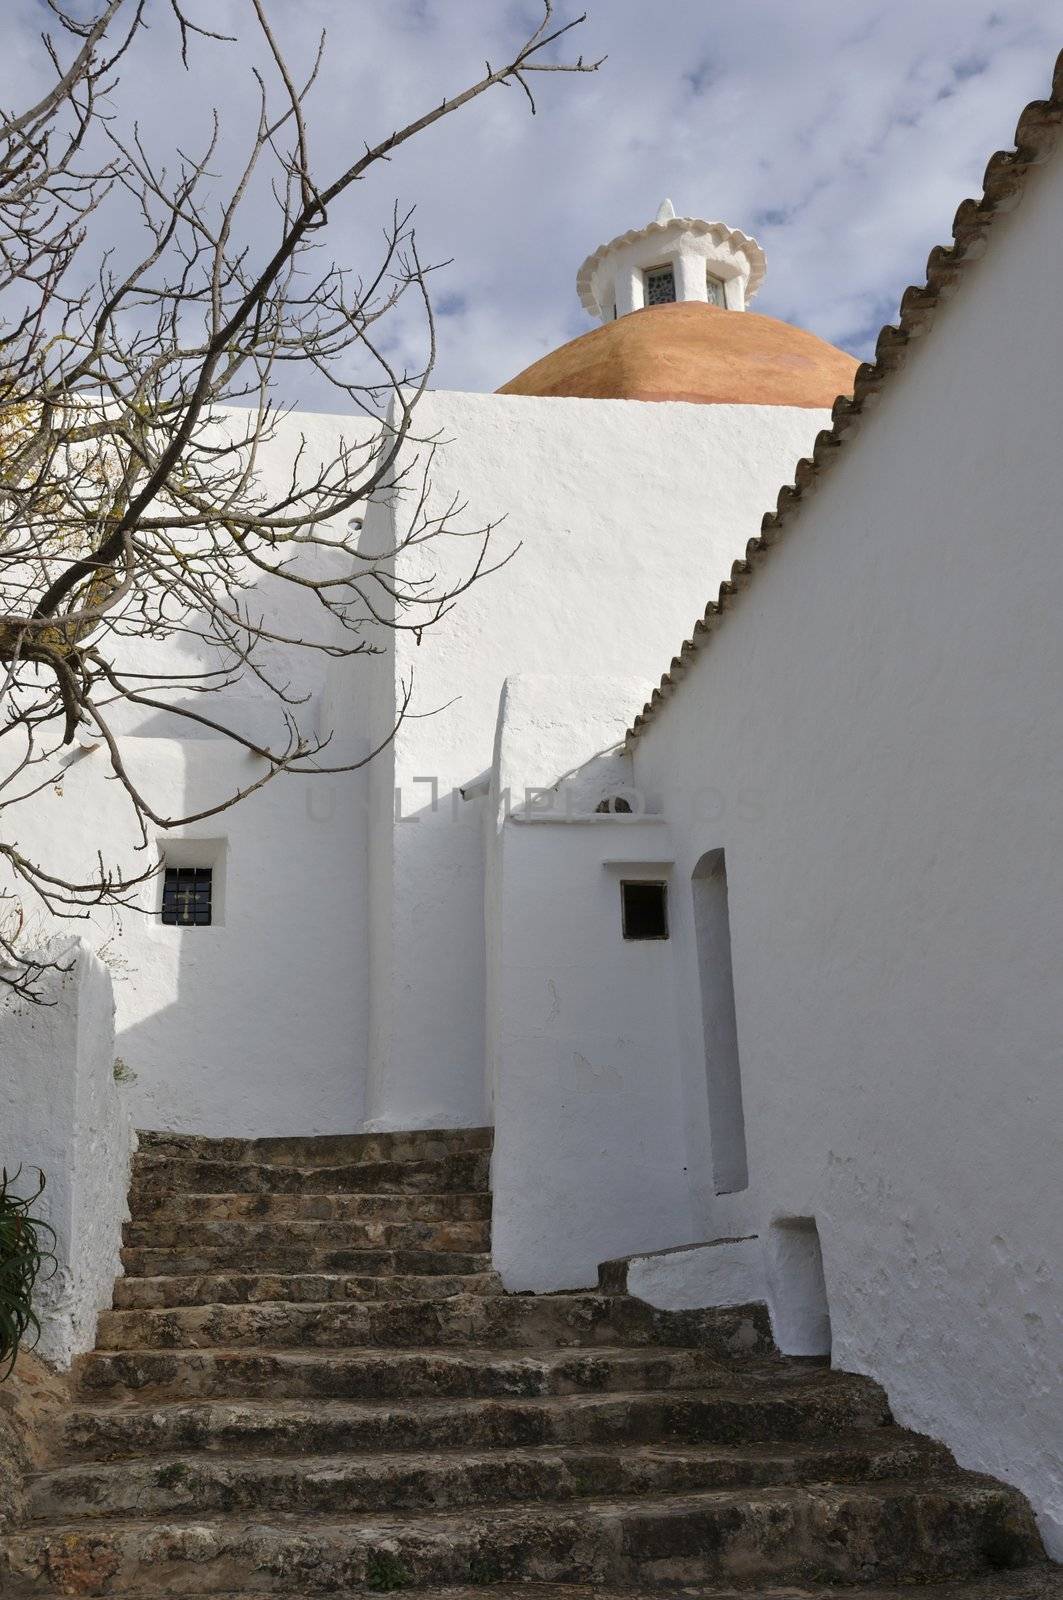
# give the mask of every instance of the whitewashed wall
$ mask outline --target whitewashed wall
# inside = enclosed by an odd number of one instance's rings
[[[622,788],[629,773],[622,758],[594,760],[546,795],[528,794],[573,768],[588,751],[603,750],[623,739],[625,704],[637,687],[627,679],[569,679],[528,675],[508,679],[501,699],[488,833],[487,894],[487,1016],[488,1072],[494,1124],[492,1259],[508,1289],[549,1289],[594,1284],[601,1261],[689,1238],[692,1221],[685,1161],[672,964],[668,942],[625,942],[621,934],[621,880],[668,878],[671,848],[663,818],[596,814],[596,804]]]
[[[156,877],[138,895],[150,916],[133,909],[94,915],[84,935],[112,967],[117,1009],[117,1051],[131,1075],[129,1100],[137,1126],[233,1136],[354,1130],[361,1121],[364,1096],[366,996],[364,779],[352,778],[280,778],[230,812],[153,840],[153,852],[181,864],[211,864],[215,879],[215,920],[209,928],[163,926],[157,915],[162,885]],[[117,861],[134,871],[147,863],[132,850],[133,820],[121,789],[106,779],[105,752],[98,750],[75,758],[57,791],[20,822],[19,841],[28,854],[37,850],[58,873],[85,871],[101,843],[107,865]],[[129,769],[182,809],[198,810],[260,772],[262,764],[218,740],[179,740],[130,737],[123,744]]]
[[[964,1463],[1017,1483],[1036,1505],[1052,1552],[1063,1557],[1063,1337],[1058,1286],[1063,1259],[1060,1134],[1063,1123],[1063,768],[1063,548],[1059,389],[1063,355],[1057,264],[1063,257],[1063,161],[1034,176],[1019,211],[996,225],[988,252],[787,531],[634,752],[636,777],[667,813],[681,884],[707,849],[726,849],[750,1188],[742,1195],[713,1199],[691,915],[677,923],[675,953],[684,1003],[687,1126],[701,1232],[769,1234],[778,1219],[814,1216],[820,1232],[837,1365],[871,1373],[886,1384],[900,1419],[948,1441]]]
[[[370,855],[374,877],[371,1048],[367,1114],[372,1128],[483,1122],[485,952],[482,934],[484,879],[479,806],[463,802],[458,790],[490,766],[500,688],[505,676],[522,672],[602,675],[648,683],[689,623],[690,597],[720,580],[757,525],[763,506],[826,421],[825,412],[794,408],[714,406],[440,393],[427,397],[418,414],[419,435],[440,440],[431,469],[433,508],[465,503],[456,525],[468,531],[504,516],[493,541],[495,560],[516,549],[511,563],[464,594],[444,624],[419,636],[402,632],[387,670],[378,678],[377,728],[389,727],[400,686],[413,677],[417,718],[405,722],[386,761],[376,771]],[[477,551],[473,541],[458,538],[408,551],[400,566],[404,574],[467,572]],[[405,498],[376,536],[385,542],[408,527],[412,499]]]
[[[38,1169],[44,1173],[46,1186],[33,1212],[54,1228],[57,1271],[39,1279],[33,1303],[43,1326],[37,1352],[54,1365],[67,1368],[74,1356],[94,1347],[97,1312],[110,1305],[114,1280],[121,1273],[120,1250],[133,1137],[125,1092],[114,1077],[114,1010],[109,973],[86,946],[69,937],[45,947],[46,954],[69,970],[51,973],[44,981],[45,1005],[30,1005],[7,996],[0,1004],[0,1163],[8,1172],[13,1192],[26,1198],[36,1186]]]
[[[158,921],[162,882],[155,878],[137,898],[151,914],[94,912],[83,935],[112,968],[117,1012],[117,1050],[130,1072],[129,1101],[137,1127],[237,1136],[354,1130],[363,1118],[368,1027],[367,774],[279,778],[232,810],[175,831],[153,830],[152,850],[138,852],[136,820],[118,784],[109,780],[106,752],[74,746],[60,782],[33,802],[4,814],[5,834],[50,870],[84,881],[96,871],[96,853],[128,875],[144,870],[160,853],[173,864],[215,868],[215,923],[207,928],[171,928]],[[194,725],[160,713],[131,710],[122,723],[124,757],[161,815],[176,816],[208,807],[260,776],[263,763],[221,737],[189,737]],[[364,659],[344,662],[281,648],[271,654],[273,675],[310,698],[299,710],[300,725],[313,731],[336,729],[329,760],[359,759],[367,750],[369,664]],[[266,478],[280,487],[302,436],[306,438],[306,470],[330,455],[351,424],[338,417],[293,416],[284,420],[262,467]],[[276,700],[252,676],[202,709],[260,740],[283,739]],[[320,608],[291,589],[265,585],[253,597],[291,634],[321,637]],[[158,658],[186,673],[204,659],[179,638],[129,646],[128,664],[158,670]],[[27,897],[30,930],[45,935],[48,921]]]

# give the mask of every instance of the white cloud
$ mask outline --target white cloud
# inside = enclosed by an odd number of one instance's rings
[[[494,388],[540,354],[590,326],[574,296],[575,271],[584,255],[613,234],[650,218],[665,193],[685,212],[717,217],[756,233],[767,250],[770,273],[756,308],[802,324],[863,355],[908,282],[921,280],[928,248],[947,237],[956,204],[978,188],[991,151],[1011,144],[1017,115],[1027,100],[1044,94],[1063,31],[1063,0],[935,1],[839,8],[835,0],[747,0],[741,7],[710,0],[587,0],[592,13],[578,47],[610,58],[595,78],[542,77],[536,84],[541,112],[532,119],[518,90],[497,91],[404,150],[335,208],[328,248],[342,262],[369,267],[393,198],[417,205],[418,241],[429,260],[454,259],[436,280],[441,346],[435,382],[449,387]],[[355,151],[476,76],[486,55],[495,63],[538,12],[533,0],[273,0],[273,14],[294,63],[308,66],[320,27],[329,31],[328,57],[312,105],[311,130],[320,173],[330,172]],[[223,115],[227,137],[216,166],[231,166],[254,115],[246,47],[196,44],[190,74],[180,70],[164,0],[148,0],[153,26],[131,62],[117,103],[126,122],[137,116],[154,148],[200,144],[214,103]],[[45,18],[39,0],[8,0],[0,90],[10,106],[29,90],[36,67],[32,40]],[[215,28],[248,37],[246,0],[186,0],[189,11]],[[415,328],[405,315],[398,336],[415,361]],[[132,224],[107,222],[120,247],[132,240]],[[307,388],[301,399],[333,407],[329,393]]]

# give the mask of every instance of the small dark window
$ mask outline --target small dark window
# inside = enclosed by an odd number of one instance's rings
[[[162,923],[181,926],[203,926],[212,924],[212,869],[208,867],[165,868],[162,908]]]
[[[667,911],[667,885],[663,882],[625,881],[621,883],[623,937],[628,940],[663,940],[668,938]]]
[[[596,814],[632,814],[631,802],[621,795],[603,798],[595,807]]]
[[[676,292],[674,268],[670,265],[649,270],[645,274],[645,302],[647,306],[676,302]]]

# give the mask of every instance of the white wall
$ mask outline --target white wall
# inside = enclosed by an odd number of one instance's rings
[[[336,730],[334,758],[359,757],[391,728],[396,684],[414,674],[416,717],[367,773],[326,779],[282,778],[227,813],[158,837],[183,864],[195,864],[193,840],[205,841],[224,886],[224,915],[209,929],[167,929],[155,917],[94,915],[84,931],[115,967],[119,1052],[135,1076],[130,1099],[138,1126],[222,1134],[311,1133],[342,1128],[476,1124],[485,1120],[482,805],[462,803],[456,788],[490,764],[498,696],[506,672],[524,669],[634,673],[642,688],[685,621],[690,586],[712,583],[744,541],[769,487],[809,443],[825,417],[815,411],[435,394],[422,404],[417,432],[442,440],[432,465],[432,507],[465,498],[461,530],[505,516],[495,541],[498,556],[521,545],[512,563],[460,598],[452,614],[421,638],[400,632],[389,660],[324,664],[324,658],[276,647],[270,670],[310,697],[303,723]],[[5,833],[32,855],[83,880],[95,869],[96,850],[125,870],[143,867],[130,808],[106,772],[105,754],[75,752],[59,786],[4,816]],[[219,738],[187,738],[191,726],[165,714],[129,712],[123,723],[126,755],[162,816],[199,810],[260,775],[257,761]],[[261,465],[268,483],[280,487],[305,434],[305,472],[366,426],[341,417],[285,418]],[[276,704],[252,677],[209,708],[260,739],[276,735]],[[474,561],[477,543],[461,537],[418,547],[404,562],[406,577],[439,565],[445,582]],[[319,631],[316,604],[267,583],[253,596],[288,632]],[[128,646],[128,661],[142,670],[159,655],[184,672],[202,665],[202,651],[180,640]],[[367,522],[367,546],[387,544],[411,513],[408,499],[395,508],[373,507]],[[152,884],[142,902],[157,911],[159,886]]]
[[[675,928],[697,1233],[769,1233],[779,1218],[815,1218],[821,1241],[837,1365],[871,1373],[886,1385],[900,1419],[944,1439],[966,1464],[1014,1481],[1036,1504],[1052,1552],[1063,1557],[1063,1350],[1058,1277],[1063,1261],[1060,1145],[1063,1099],[1060,951],[1063,947],[1063,642],[1059,375],[1063,365],[1057,265],[1063,255],[1063,161],[1033,176],[1019,211],[996,224],[988,251],[802,509],[634,749],[636,779],[667,813],[688,911]],[[703,852],[725,848],[751,1186],[744,1194],[713,1199],[689,879]]]
[[[555,794],[526,800],[526,790],[569,770],[580,753],[612,746],[624,735],[623,707],[634,687],[628,680],[570,680],[530,675],[507,679],[500,708],[488,849],[488,1063],[494,1123],[492,1261],[509,1289],[553,1289],[595,1283],[600,1261],[689,1238],[692,1222],[685,1166],[672,969],[668,943],[622,939],[621,879],[668,879],[671,845],[662,818],[595,814],[598,801],[616,792],[628,775],[624,762],[596,763],[570,777]]]
[[[158,917],[162,886],[157,876],[137,896],[150,913],[95,914],[84,934],[114,968],[118,1053],[132,1074],[128,1097],[137,1127],[237,1136],[353,1130],[360,1125],[364,1099],[367,966],[364,776],[308,778],[282,776],[226,813],[154,839],[152,851],[177,864],[213,865],[216,908],[211,927],[164,926]],[[131,813],[118,784],[106,782],[106,752],[98,750],[73,761],[57,793],[49,793],[22,823],[18,839],[28,854],[37,850],[53,872],[83,873],[102,841],[106,863],[142,871],[148,852],[134,853]],[[179,809],[198,810],[258,774],[262,764],[218,740],[175,740],[130,737],[123,744],[130,771],[148,780]]]
[[[481,933],[484,886],[479,807],[462,802],[456,790],[490,766],[499,693],[505,676],[524,672],[610,675],[647,684],[689,621],[690,596],[719,580],[756,526],[764,504],[827,419],[822,411],[794,408],[714,406],[441,393],[427,397],[418,414],[418,434],[440,440],[431,468],[431,507],[464,504],[455,525],[468,531],[504,516],[493,541],[495,560],[516,549],[512,562],[465,593],[445,623],[418,636],[400,632],[388,672],[380,676],[377,727],[389,726],[400,685],[413,677],[417,718],[405,722],[395,741],[392,770],[379,767],[370,854],[381,892],[374,896],[371,1055],[367,1112],[371,1127],[477,1124],[488,1114],[483,1095],[485,953]],[[403,575],[468,572],[477,551],[475,540],[452,539],[408,550],[399,562]],[[409,496],[393,508],[392,540],[408,527],[413,504]],[[395,821],[394,787],[399,787],[402,820]]]
[[[755,1237],[714,1240],[700,1244],[667,1248],[645,1255],[631,1257],[626,1264],[624,1282],[627,1292],[659,1309],[676,1310],[734,1306],[765,1302],[768,1298],[761,1241]]]
[[[120,1252],[133,1138],[125,1096],[114,1076],[113,1005],[109,973],[89,950],[73,938],[46,946],[48,954],[70,970],[51,973],[44,981],[46,1005],[32,1005],[7,997],[0,1006],[0,1163],[12,1179],[20,1165],[25,1170],[11,1188],[22,1197],[32,1193],[40,1168],[47,1184],[33,1211],[55,1229],[58,1271],[38,1282],[34,1302],[43,1327],[37,1353],[57,1366],[67,1367],[75,1355],[94,1347],[97,1312],[110,1305],[114,1281],[121,1271]]]
[[[174,831],[152,829],[152,850],[137,852],[137,822],[101,747],[86,754],[75,744],[58,785],[3,815],[4,834],[51,871],[85,882],[96,872],[96,853],[128,875],[143,871],[160,852],[175,864],[213,865],[219,901],[212,927],[172,928],[158,921],[162,884],[155,878],[137,898],[150,914],[96,912],[83,927],[85,937],[113,968],[117,1012],[117,1051],[133,1074],[128,1097],[138,1127],[240,1136],[355,1130],[363,1119],[368,1030],[367,772],[313,778],[282,776],[229,811]],[[259,778],[264,764],[221,737],[191,737],[194,725],[159,713],[130,710],[123,726],[124,757],[160,815],[173,817],[207,808]],[[297,710],[302,728],[336,733],[326,760],[360,759],[368,749],[369,660],[331,661],[319,654],[280,647],[270,652],[270,672],[310,699]],[[366,433],[366,423],[337,417],[293,416],[282,420],[277,440],[263,453],[263,478],[279,491],[302,435],[306,438],[305,473],[334,452],[344,432]],[[278,738],[278,702],[250,675],[236,688],[195,707],[260,739]],[[291,634],[321,637],[320,607],[291,588],[265,584],[248,595]],[[158,671],[158,660],[187,673],[206,659],[180,639],[129,643],[126,664]],[[48,932],[47,917],[24,895],[31,930]]]

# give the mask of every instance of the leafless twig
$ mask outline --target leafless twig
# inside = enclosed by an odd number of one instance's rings
[[[31,996],[42,974],[18,958],[27,895],[55,916],[85,917],[95,906],[129,904],[153,864],[130,875],[99,861],[83,880],[64,877],[18,848],[17,813],[58,781],[77,738],[89,736],[106,752],[107,772],[128,797],[137,847],[147,847],[151,828],[169,829],[222,811],[283,774],[349,771],[373,757],[332,752],[330,733],[304,729],[287,665],[298,654],[350,660],[375,650],[378,627],[424,629],[444,616],[467,588],[495,566],[488,528],[468,530],[456,503],[441,515],[430,503],[431,444],[412,450],[414,414],[436,357],[428,281],[409,214],[395,210],[376,271],[359,281],[335,265],[317,266],[316,245],[334,201],[393,152],[496,86],[520,85],[535,110],[531,74],[592,72],[599,63],[555,60],[556,47],[583,20],[556,25],[552,3],[508,61],[381,139],[336,173],[313,169],[309,109],[324,42],[302,80],[283,57],[265,0],[246,0],[273,77],[257,72],[258,120],[240,174],[220,202],[211,164],[218,141],[217,115],[200,151],[164,168],[120,119],[121,77],[145,20],[145,0],[108,0],[88,22],[76,22],[49,0],[59,27],[75,44],[69,65],[46,38],[55,81],[33,107],[0,120],[0,858],[0,980]],[[148,792],[124,755],[121,708],[160,711],[229,740],[254,758],[254,773],[208,808],[176,816]],[[355,425],[322,463],[303,440],[282,484],[260,470],[282,419],[282,379],[290,362],[307,366],[332,384]],[[94,212],[123,195],[139,216],[145,241],[139,259],[121,268],[105,253],[89,289],[83,287]],[[412,509],[402,547],[370,558],[360,551],[355,512],[378,495],[409,495]],[[423,318],[426,354],[417,372],[395,368],[377,325],[411,295]],[[401,549],[453,537],[469,540],[466,568],[457,580],[402,579]],[[248,677],[274,701],[283,733],[272,743],[244,731],[222,692]],[[178,50],[231,47],[170,0]],[[259,255],[245,241],[243,218],[272,196],[273,237]],[[290,624],[284,594],[303,607]]]

